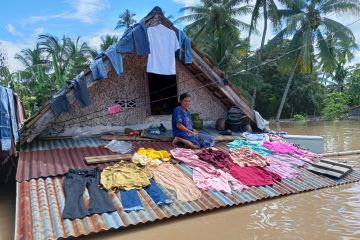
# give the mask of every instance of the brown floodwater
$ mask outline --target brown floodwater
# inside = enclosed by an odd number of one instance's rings
[[[128,229],[118,230],[90,235],[84,239],[120,239],[125,240],[144,239],[165,240],[190,239],[205,240],[220,239],[229,240],[252,239],[360,239],[360,182],[336,187],[268,200],[246,205],[193,215],[132,227]],[[350,150],[360,150],[360,121],[339,121],[335,122],[282,123],[278,126],[272,124],[272,129],[283,130],[291,134],[297,134],[320,135],[324,137],[326,152]],[[13,239],[15,200],[14,190],[8,186],[7,190],[1,189],[0,198],[0,239]],[[340,158],[360,169],[360,155]]]

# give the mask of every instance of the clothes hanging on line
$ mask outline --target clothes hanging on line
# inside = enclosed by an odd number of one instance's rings
[[[192,57],[191,40],[186,35],[183,31],[179,30],[178,32],[179,44],[180,49],[179,50],[179,60],[186,64],[191,64],[192,62]]]
[[[79,103],[82,108],[90,105],[90,98],[86,80],[84,73],[85,72],[81,72],[76,78],[70,81],[67,81],[68,83],[73,85],[74,89],[74,94]]]
[[[65,205],[64,207],[62,217],[65,219],[70,219],[83,218],[91,215],[97,213],[97,214],[108,213],[116,211],[112,202],[107,192],[99,188],[99,181],[100,173],[98,167],[93,169],[85,169],[87,170],[79,169],[70,169],[69,172],[65,175],[64,182]],[[90,208],[86,210],[82,196],[85,190],[87,188],[90,198]]]
[[[65,88],[61,90],[51,98],[50,102],[50,106],[52,110],[55,114],[59,114],[69,112],[71,111],[71,106],[66,95],[66,88]]]
[[[116,50],[116,45],[114,44],[110,46],[105,50],[105,51],[99,54],[96,58],[96,59],[100,59],[101,57],[105,55],[109,60],[117,76],[121,76],[123,73],[123,65],[122,54],[118,53]]]
[[[176,68],[175,53],[179,48],[179,42],[174,31],[168,28],[161,24],[153,27],[148,27],[147,31],[150,47],[150,54],[148,55],[147,68],[147,72],[166,75],[172,75],[176,74]]]
[[[0,137],[1,147],[2,151],[9,151],[11,147],[11,130],[10,111],[9,107],[8,94],[6,90],[6,88],[0,86]]]
[[[94,81],[101,80],[105,78],[107,78],[107,72],[105,68],[104,64],[102,60],[102,58],[97,58],[99,59],[95,59],[93,63],[90,66],[90,68],[93,78]]]
[[[116,45],[116,49],[118,53],[130,53],[133,51],[134,47],[134,42],[137,55],[142,55],[144,56],[149,54],[150,53],[150,49],[148,36],[147,29],[145,25],[145,21],[142,19],[141,21],[133,26],[130,27],[126,30],[121,38]]]

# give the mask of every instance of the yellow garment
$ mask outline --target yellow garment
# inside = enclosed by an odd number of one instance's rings
[[[120,163],[107,167],[103,170],[101,174],[100,181],[104,188],[108,190],[114,191],[118,189],[128,190],[135,189],[139,189],[151,184],[150,183],[149,179],[153,178],[153,174],[145,167],[141,167],[133,163],[120,162]]]
[[[145,165],[160,165],[162,162],[159,160],[165,161],[169,161],[170,159],[170,155],[168,151],[164,150],[156,150],[152,148],[139,148],[137,152],[134,155],[132,159],[133,162],[138,164]]]

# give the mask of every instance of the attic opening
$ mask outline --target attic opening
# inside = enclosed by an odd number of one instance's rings
[[[176,75],[163,75],[151,73],[147,73],[150,99],[150,111],[151,115],[167,115],[171,114],[173,110],[177,105],[177,86]]]

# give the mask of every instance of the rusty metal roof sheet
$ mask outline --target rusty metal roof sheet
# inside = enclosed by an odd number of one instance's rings
[[[190,202],[178,202],[174,193],[160,186],[165,193],[175,202],[171,205],[159,208],[151,199],[144,190],[139,190],[139,195],[145,207],[144,211],[125,213],[122,209],[121,201],[118,195],[114,193],[109,193],[117,211],[110,214],[95,214],[89,217],[83,219],[67,220],[62,220],[62,210],[64,206],[63,177],[53,177],[34,179],[22,182],[17,184],[16,225],[15,239],[53,239],[74,237],[111,229],[116,229],[147,222],[153,222],[153,221],[221,207],[239,205],[260,200],[266,198],[271,198],[284,195],[297,193],[358,181],[360,180],[360,174],[354,171],[343,178],[336,181],[324,176],[320,176],[303,169],[300,177],[290,180],[285,180],[281,182],[277,182],[272,186],[256,187],[252,187],[248,190],[242,191],[234,191],[233,194],[224,194],[212,191],[202,191],[203,195],[200,199]],[[190,168],[182,164],[175,165],[190,177],[192,173]],[[90,199],[87,191],[84,194],[84,200],[87,207]]]

